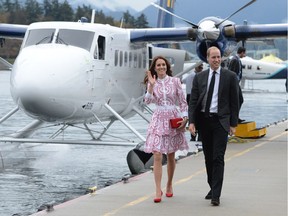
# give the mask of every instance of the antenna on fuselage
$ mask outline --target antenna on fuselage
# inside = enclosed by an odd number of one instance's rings
[[[95,17],[95,9],[93,9],[92,12],[91,19],[91,23],[94,23]]]
[[[124,28],[123,27],[124,18],[122,17],[121,19],[120,28]]]

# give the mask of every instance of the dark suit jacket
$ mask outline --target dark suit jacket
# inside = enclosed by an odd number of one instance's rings
[[[236,73],[238,77],[238,80],[241,80],[242,78],[242,64],[240,58],[237,56],[233,56],[233,57],[230,61],[228,67],[228,69]]]
[[[229,132],[231,126],[236,127],[238,122],[239,102],[238,92],[239,90],[239,86],[236,74],[233,72],[226,69],[221,68],[219,84],[218,95],[218,114],[220,122],[224,129]],[[193,87],[191,92],[188,113],[189,111],[189,123],[194,123],[197,129],[199,124],[198,117],[201,111],[202,105],[202,101],[204,97],[207,90],[207,86],[209,73],[209,69],[196,74],[193,83]]]

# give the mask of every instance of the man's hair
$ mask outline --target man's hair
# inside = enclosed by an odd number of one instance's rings
[[[207,59],[210,55],[211,50],[219,50],[220,52],[220,49],[219,48],[215,46],[212,46],[208,48],[207,51]]]
[[[246,52],[246,48],[244,47],[239,47],[237,51],[237,54],[239,54],[243,52]]]

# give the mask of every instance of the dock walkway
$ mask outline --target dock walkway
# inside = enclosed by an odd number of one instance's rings
[[[220,206],[216,207],[210,205],[210,201],[203,199],[209,189],[206,180],[206,173],[204,163],[203,153],[199,153],[182,159],[177,162],[174,181],[174,195],[171,199],[163,196],[161,203],[154,203],[154,179],[152,171],[150,171],[129,179],[128,183],[121,182],[111,186],[99,190],[94,194],[88,194],[62,204],[54,206],[54,210],[50,212],[44,211],[33,214],[33,216],[47,215],[50,216],[109,216],[113,215],[122,216],[128,216],[179,215],[184,216],[188,215],[201,216],[287,216],[287,121],[267,128],[267,136],[256,140],[249,140],[244,143],[231,143],[227,146],[225,165],[225,174]],[[163,170],[163,191],[165,195],[166,169],[164,165]]]

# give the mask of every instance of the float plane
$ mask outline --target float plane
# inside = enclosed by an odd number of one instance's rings
[[[18,38],[23,40],[19,53],[12,67],[10,89],[16,107],[0,119],[0,124],[4,122],[19,110],[23,111],[35,121],[9,136],[1,136],[0,141],[39,143],[64,143],[94,145],[99,144],[126,145],[122,142],[104,141],[104,135],[115,120],[119,120],[140,139],[140,143],[146,140],[126,119],[137,114],[148,122],[150,118],[145,114],[152,111],[142,103],[145,87],[142,83],[145,73],[153,56],[161,54],[169,58],[173,66],[173,71],[179,71],[178,76],[182,75],[185,56],[185,51],[157,47],[153,44],[165,43],[186,42],[196,43],[196,51],[199,58],[205,62],[207,49],[212,46],[216,46],[220,49],[222,57],[228,57],[237,47],[238,42],[252,38],[275,37],[287,37],[288,23],[281,24],[239,25],[227,20],[232,16],[241,11],[257,0],[252,0],[225,19],[214,17],[205,17],[197,25],[172,13],[159,5],[153,4],[157,8],[178,18],[189,24],[189,27],[126,29],[103,24],[95,24],[93,14],[91,23],[81,21],[77,22],[41,22],[33,23],[27,26],[22,25],[0,24],[0,38]],[[91,140],[70,140],[56,137],[68,128],[81,124],[91,136]],[[33,132],[44,124],[54,125],[60,127],[50,138],[44,139],[29,138]],[[99,125],[101,129],[97,137],[94,132],[93,125]],[[133,141],[125,144],[134,145],[138,142]]]
[[[242,68],[243,75],[242,79],[256,80],[259,79],[286,79],[287,77],[287,63],[278,63],[268,62],[261,60],[257,60],[247,56],[241,59],[243,70]]]

